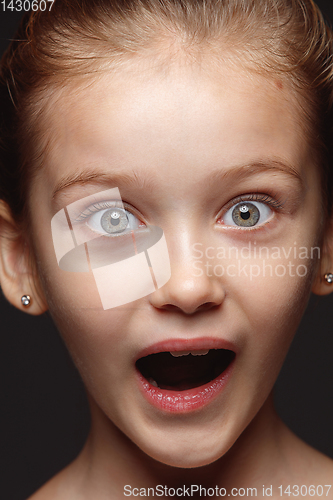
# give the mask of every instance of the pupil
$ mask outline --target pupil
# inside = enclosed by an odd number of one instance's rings
[[[127,227],[129,222],[126,214],[120,209],[115,210],[108,210],[102,215],[101,220],[101,226],[106,232],[110,234],[123,232]]]
[[[250,217],[250,212],[248,211],[246,212],[241,212],[241,214],[240,214],[242,219],[244,220],[248,220]]]

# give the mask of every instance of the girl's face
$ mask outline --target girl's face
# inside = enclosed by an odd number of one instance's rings
[[[306,304],[315,275],[323,219],[320,196],[320,180],[300,125],[302,119],[287,83],[265,78],[227,64],[221,65],[219,72],[196,65],[175,65],[166,72],[139,61],[122,73],[106,75],[83,90],[63,94],[48,116],[52,147],[33,185],[31,201],[33,243],[42,284],[51,312],[78,368],[90,395],[112,423],[146,453],[159,461],[175,466],[192,467],[210,463],[226,453],[254,417],[269,395]],[[107,310],[102,309],[92,273],[66,272],[58,267],[51,236],[51,220],[55,213],[72,203],[93,194],[105,203],[102,192],[118,186],[126,210],[138,229],[151,225],[162,227],[167,243],[171,266],[171,279],[162,288],[134,302]],[[93,231],[100,222],[100,204],[87,208],[81,223]],[[186,351],[197,355],[171,356]]]

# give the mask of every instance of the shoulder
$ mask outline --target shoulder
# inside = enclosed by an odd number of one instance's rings
[[[70,465],[53,477],[32,495],[26,500],[83,500],[85,497],[78,492],[82,491],[80,483],[75,472],[75,468],[74,464],[70,464]]]

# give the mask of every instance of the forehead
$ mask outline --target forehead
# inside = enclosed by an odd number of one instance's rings
[[[245,163],[268,155],[282,158],[292,164],[300,163],[300,156],[304,155],[306,143],[301,125],[302,117],[290,84],[286,81],[261,76],[239,66],[226,63],[217,68],[199,65],[174,65],[166,71],[154,68],[150,64],[136,63],[121,71],[104,74],[84,87],[72,87],[64,90],[48,117],[52,147],[49,152],[46,171],[49,178],[53,181],[68,172],[93,167],[117,170],[140,168],[155,174],[163,181],[183,179],[184,170],[190,168],[192,175],[196,174],[199,181],[204,168]]]

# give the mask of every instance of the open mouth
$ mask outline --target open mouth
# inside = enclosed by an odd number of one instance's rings
[[[142,376],[152,385],[159,388],[174,391],[183,391],[199,387],[212,381],[221,375],[228,367],[235,358],[235,352],[225,349],[208,349],[206,350],[180,351],[155,353],[141,358],[137,360],[136,365]]]

